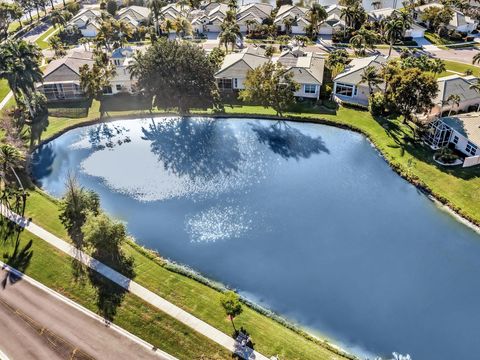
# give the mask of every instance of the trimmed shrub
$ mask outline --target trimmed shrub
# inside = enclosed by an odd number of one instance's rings
[[[378,92],[369,97],[369,109],[370,113],[374,116],[377,116],[385,114],[386,102],[386,100],[384,96],[381,92]]]

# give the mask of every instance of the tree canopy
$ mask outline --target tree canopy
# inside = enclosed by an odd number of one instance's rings
[[[135,57],[135,61],[129,68],[138,76],[138,87],[148,97],[152,99],[152,106],[168,109],[175,108],[181,113],[188,113],[191,108],[198,107],[215,107],[218,103],[218,89],[214,77],[216,67],[200,47],[184,42],[177,42],[160,39],[143,54]]]
[[[299,84],[293,80],[293,73],[289,72],[279,63],[274,63],[270,61],[248,72],[244,83],[245,89],[240,92],[240,98],[245,101],[257,103],[265,107],[271,107],[276,111],[277,115],[282,116],[283,112],[295,102],[294,92],[299,89]]]

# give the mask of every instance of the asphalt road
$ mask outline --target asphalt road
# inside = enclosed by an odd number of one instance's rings
[[[8,284],[4,290],[0,285],[0,349],[12,360],[43,359],[54,360],[79,359],[77,360],[107,359],[167,359],[142,346],[125,336],[42,290],[21,279],[14,284]],[[0,280],[4,279],[6,272],[2,270],[0,274]]]

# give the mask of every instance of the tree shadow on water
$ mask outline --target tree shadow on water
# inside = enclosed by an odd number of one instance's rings
[[[32,169],[33,175],[35,179],[41,179],[50,175],[52,171],[52,166],[56,157],[56,155],[52,147],[52,143],[48,143],[41,146],[35,151],[33,152],[31,160]]]
[[[128,129],[124,127],[109,123],[103,123],[89,129],[88,134],[88,138],[89,142],[95,150],[100,150],[106,148],[112,148],[118,145],[119,146],[125,143],[129,143],[131,140],[127,133],[128,133]]]
[[[238,165],[242,158],[239,148],[238,141],[233,131],[226,123],[212,119],[205,119],[199,120],[184,117],[168,121],[156,122],[152,120],[148,127],[142,127],[143,137],[141,139],[151,141],[151,150],[164,165],[165,169],[180,177],[187,176],[191,179],[209,180],[219,175],[230,175],[238,170]]]
[[[329,154],[329,151],[321,137],[319,136],[315,138],[305,134],[299,130],[291,126],[286,121],[278,121],[269,126],[264,126],[260,124],[251,124],[252,130],[256,135],[259,142],[268,146],[272,152],[279,155],[283,158],[287,160],[291,158],[298,160],[302,158],[306,159],[315,154],[325,153]]]

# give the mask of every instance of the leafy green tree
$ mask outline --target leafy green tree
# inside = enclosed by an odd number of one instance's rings
[[[108,0],[106,5],[106,9],[107,11],[111,16],[115,16],[118,7],[117,6],[117,2],[114,0]]]
[[[449,6],[445,6],[441,7],[430,6],[423,11],[421,18],[424,22],[428,24],[428,25],[431,30],[439,32],[441,30],[442,26],[446,26],[452,19],[454,15],[453,9]]]
[[[299,84],[293,80],[293,73],[289,72],[279,63],[274,63],[269,61],[261,66],[249,71],[244,83],[245,89],[240,92],[240,98],[245,101],[258,103],[266,108],[270,107],[273,108],[278,116],[282,116],[283,112],[295,102],[294,92],[299,89]]]
[[[325,63],[327,67],[330,71],[333,78],[344,69],[349,62],[350,61],[348,52],[344,49],[335,49],[329,53]]]
[[[212,49],[212,50],[208,55],[208,59],[215,69],[215,72],[219,70],[222,64],[225,57],[225,52],[220,48],[216,47]]]
[[[235,292],[231,291],[227,291],[221,296],[220,302],[225,311],[226,315],[229,317],[235,332],[236,330],[234,322],[234,318],[240,315],[243,311],[242,305],[238,296]]]
[[[144,54],[136,56],[134,63],[129,68],[135,71],[138,75],[138,88],[149,98],[153,100],[152,106],[169,109],[176,108],[181,114],[188,113],[191,108],[196,106],[209,107],[218,105],[218,89],[214,77],[215,67],[202,49],[187,42],[178,42],[161,39],[149,48]]]
[[[0,2],[0,42],[7,38],[9,25],[15,20],[20,18],[22,16],[23,12],[19,5],[15,3]]]
[[[58,35],[53,35],[55,36],[50,37],[48,41],[51,49],[54,50],[55,57],[57,58],[62,57],[66,55],[66,49],[63,43]]]
[[[378,40],[378,35],[375,31],[362,27],[361,29],[355,32],[354,36],[350,40],[350,45],[358,55],[365,55],[367,49],[374,49],[374,45]]]
[[[98,194],[92,191],[87,190],[79,185],[77,179],[71,174],[69,174],[65,183],[66,189],[60,203],[60,213],[59,218],[67,231],[75,246],[79,249],[83,249],[83,238],[82,227],[85,223],[88,212],[94,215],[98,215],[100,211],[100,200]]]
[[[92,257],[112,268],[128,278],[132,280],[135,276],[133,257],[126,256],[122,249],[127,240],[127,233],[124,224],[110,219],[106,214],[102,213],[96,215],[90,212],[86,216],[85,224],[82,227],[85,245],[90,249]],[[121,304],[125,295],[128,290],[119,286],[103,276],[93,269],[89,268],[88,275],[91,283],[97,290],[97,306],[101,315],[110,321],[115,317],[117,309]]]
[[[83,65],[79,70],[80,74],[80,86],[85,93],[89,98],[99,100],[101,97],[105,88],[110,86],[110,81],[113,77],[115,75],[115,71],[113,67],[110,63],[106,64],[99,61],[96,61],[91,68],[87,65]]]
[[[433,100],[436,96],[438,92],[438,85],[436,79],[431,73],[423,72],[417,68],[409,68],[403,69],[394,65],[389,65],[386,70],[387,90],[386,94],[390,104],[393,104],[398,111],[404,118],[405,123],[415,120],[415,115],[428,112],[434,104]]]
[[[177,17],[174,22],[173,25],[177,35],[183,38],[186,36],[192,35],[192,26],[190,22],[187,18],[183,17]]]

